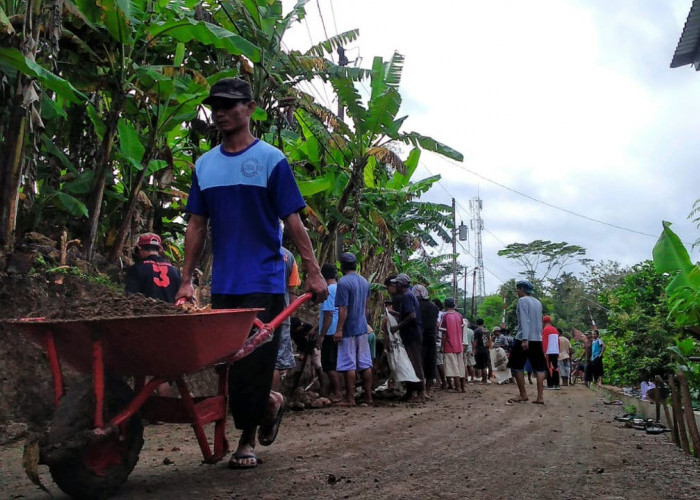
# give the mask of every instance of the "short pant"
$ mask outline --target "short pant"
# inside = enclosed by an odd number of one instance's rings
[[[568,379],[570,376],[571,360],[572,359],[568,358],[564,360],[559,360],[559,368],[560,376],[565,379]]]
[[[321,367],[324,372],[335,371],[336,369],[338,358],[338,343],[336,343],[332,335],[326,335],[323,340],[321,351]]]
[[[370,332],[367,336],[368,336],[368,341],[370,349],[370,352],[372,360],[376,359],[376,335],[374,332]]]
[[[454,377],[465,378],[465,369],[463,361],[462,353],[444,353],[445,369],[445,377]]]
[[[443,366],[444,364],[444,353],[440,352],[439,349],[438,350],[436,353],[436,366]]]
[[[480,349],[477,349],[475,356],[475,369],[480,370],[487,369],[489,364],[490,358],[490,354],[488,349],[484,348]]]
[[[473,367],[476,365],[476,361],[474,355],[465,351],[465,352],[461,353],[463,354],[463,360],[465,367]]]
[[[526,360],[529,360],[533,371],[536,373],[542,373],[547,371],[547,365],[541,341],[529,341],[527,350],[522,349],[522,341],[515,339],[507,367],[513,371],[518,372],[522,372],[525,367]]]
[[[338,344],[338,355],[336,371],[341,372],[345,372],[355,370],[362,371],[372,367],[372,361],[367,333],[358,336],[344,337]]]
[[[280,343],[278,349],[276,362],[275,366],[275,370],[284,370],[291,369],[296,367],[296,360],[294,356],[291,338],[291,328],[289,324],[282,324],[281,329]]]

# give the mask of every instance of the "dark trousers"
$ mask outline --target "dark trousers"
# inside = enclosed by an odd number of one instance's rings
[[[260,346],[249,355],[231,365],[229,373],[229,406],[234,422],[235,427],[240,430],[246,430],[258,426],[261,422],[268,402],[280,339],[280,328],[274,331],[273,340]],[[258,318],[265,323],[269,322],[285,308],[284,294],[258,294],[236,295],[212,294],[212,309],[263,308],[258,314]]]
[[[412,338],[404,339],[402,336],[402,340],[407,354],[416,374],[417,378],[421,380],[420,382],[406,382],[406,388],[409,393],[414,391],[417,392],[422,390],[424,386],[423,380],[424,378],[422,354],[422,340],[420,337],[416,338]]]
[[[437,352],[436,339],[435,335],[426,335],[424,334],[421,347],[422,353],[422,366],[425,379],[431,381],[436,378],[436,362]]]
[[[552,368],[552,371],[547,370],[546,374],[547,378],[547,387],[558,387],[560,384],[560,377],[558,367],[558,362],[559,354],[548,354],[547,357],[548,361]]]

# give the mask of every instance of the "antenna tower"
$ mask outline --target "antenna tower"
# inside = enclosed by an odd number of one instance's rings
[[[481,233],[484,227],[481,215],[481,211],[483,207],[482,201],[478,196],[470,199],[470,207],[472,218],[470,222],[472,231],[474,235],[475,255],[475,295],[483,298],[485,295],[485,286],[483,260],[482,241]]]

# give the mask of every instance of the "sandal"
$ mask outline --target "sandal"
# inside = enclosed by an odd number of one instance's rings
[[[661,434],[667,432],[671,432],[671,430],[662,424],[655,422],[651,423],[646,423],[645,429],[647,434]]]
[[[286,404],[286,398],[282,397],[282,401],[277,411],[275,418],[271,424],[267,425],[261,425],[258,430],[258,442],[263,446],[270,446],[275,440],[277,436],[282,417],[284,413]]]
[[[257,467],[258,463],[257,455],[253,454],[239,454],[237,453],[232,455],[229,461],[228,466],[229,469],[249,469]],[[252,463],[244,463],[243,460],[249,460],[252,459]]]
[[[626,426],[639,430],[645,430],[647,425],[655,423],[654,419],[634,418],[631,421],[627,422]]]

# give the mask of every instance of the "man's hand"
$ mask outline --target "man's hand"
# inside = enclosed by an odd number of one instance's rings
[[[175,297],[175,303],[177,303],[180,299],[184,299],[184,303],[190,303],[194,301],[194,289],[193,284],[189,281],[183,281],[181,284]]]
[[[523,340],[521,344],[523,350],[528,350],[528,342],[527,340]]]
[[[333,337],[334,341],[338,344],[341,340],[342,342],[342,332],[337,330]]]
[[[390,328],[391,333],[395,333],[395,332],[399,331],[399,326],[397,325],[392,325]]]
[[[307,290],[315,294],[313,299],[315,303],[320,303],[326,300],[328,296],[328,290],[326,281],[320,273],[308,273],[306,281],[306,286]]]

